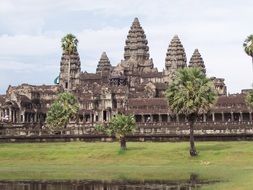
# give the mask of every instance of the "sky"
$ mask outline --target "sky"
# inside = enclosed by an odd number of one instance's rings
[[[138,17],[147,37],[151,57],[159,71],[163,71],[167,48],[174,35],[178,35],[185,49],[188,61],[197,47],[206,65],[207,75],[225,79],[229,93],[238,93],[243,89],[251,88],[253,77],[251,58],[245,54],[242,45],[246,37],[253,33],[252,19],[253,15],[253,0],[247,0],[131,0],[15,0],[0,0],[0,94],[4,94],[9,85],[15,86],[23,83],[34,84],[53,84],[54,79],[59,75],[61,54],[61,38],[68,33],[73,33],[79,39],[78,50],[81,59],[82,71],[95,72],[100,57],[103,51],[107,53],[112,65],[117,65],[123,58],[125,41],[129,30],[134,18]]]

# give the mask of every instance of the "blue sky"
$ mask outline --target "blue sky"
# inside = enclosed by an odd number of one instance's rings
[[[85,0],[0,0],[0,94],[4,93],[9,85],[16,85],[24,83],[35,84],[52,84],[54,79],[59,73],[59,69],[61,53],[60,40],[65,34],[70,32],[76,35],[79,40],[78,50],[81,58],[82,71],[95,72],[97,63],[103,51],[106,51],[113,65],[117,65],[123,57],[124,43],[129,29],[134,18],[138,17],[145,32],[149,43],[150,51],[150,56],[153,60],[156,67],[161,71],[164,67],[166,51],[170,41],[177,33],[186,51],[188,62],[195,48],[198,48],[205,62],[208,76],[224,77],[230,93],[236,93],[243,89],[251,87],[253,75],[250,58],[243,51],[242,44],[246,37],[252,33],[253,0],[216,0],[144,0],[95,0],[91,1]]]

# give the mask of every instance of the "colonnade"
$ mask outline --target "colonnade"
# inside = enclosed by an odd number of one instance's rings
[[[203,114],[198,118],[198,122],[252,122],[253,120],[253,112],[223,112],[215,113],[217,112],[212,112],[208,114]],[[178,122],[185,122],[187,121],[186,117],[182,114],[175,114],[177,115],[163,113],[151,114],[146,113],[144,114],[135,114],[135,116],[136,122],[147,123],[145,122],[158,123]]]
[[[20,111],[14,108],[8,107],[10,108],[3,108],[1,114],[1,120],[6,122],[17,123],[33,123],[44,122],[46,118],[46,114],[37,112],[34,112]]]

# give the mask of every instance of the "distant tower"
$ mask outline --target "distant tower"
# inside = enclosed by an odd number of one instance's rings
[[[195,50],[191,58],[189,63],[189,67],[196,67],[200,68],[203,73],[206,74],[206,71],[203,59],[202,59],[201,55],[198,50],[199,49],[195,49]]]
[[[65,53],[62,54],[60,66],[60,73],[59,84],[66,90],[74,90],[76,87],[80,82],[81,63],[80,60],[79,55],[77,52],[70,55],[69,55]]]
[[[62,40],[62,43],[63,53],[61,58],[60,69],[59,83],[64,89],[68,91],[75,90],[76,87],[80,84],[80,80],[81,64],[79,56],[77,49],[77,45],[78,41],[75,36],[71,34],[67,34]]]
[[[171,41],[167,50],[165,61],[165,76],[164,81],[170,83],[173,79],[175,73],[178,68],[183,68],[187,66],[186,62],[187,62],[185,51],[183,46],[178,36],[176,34]]]
[[[96,73],[99,73],[103,75],[105,74],[109,74],[111,70],[112,66],[111,65],[108,57],[106,53],[107,52],[103,52],[97,66]]]

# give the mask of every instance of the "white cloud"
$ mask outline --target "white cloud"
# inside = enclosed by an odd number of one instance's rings
[[[69,21],[72,17],[71,13],[82,12],[94,13],[91,15],[87,14],[85,18],[79,17],[85,25],[90,19],[95,21],[94,26],[98,25],[106,27],[76,29],[75,22],[68,22],[68,27],[79,38],[79,53],[81,57],[82,65],[83,70],[95,71],[95,67],[99,59],[102,52],[106,51],[113,65],[117,65],[123,57],[124,42],[126,38],[129,28],[134,17],[138,16],[146,33],[150,48],[150,54],[154,61],[156,67],[163,70],[165,55],[169,42],[174,34],[178,34],[186,50],[188,61],[195,48],[199,49],[206,64],[208,74],[226,78],[226,81],[230,92],[237,92],[244,88],[249,88],[252,80],[252,76],[250,60],[244,53],[241,47],[244,38],[252,32],[251,24],[253,1],[246,0],[241,3],[235,0],[214,1],[186,0],[158,0],[154,1],[148,0],[133,0],[125,1],[111,0],[98,0],[94,1],[82,0],[39,0],[35,1],[31,0],[0,0],[0,7],[0,41],[0,66],[1,70],[11,70],[21,72],[31,70],[35,76],[39,69],[46,72],[45,77],[50,77],[46,73],[58,73],[61,52],[60,43],[60,39],[64,34],[66,29],[60,27],[53,30],[46,27],[51,18],[59,18],[62,23],[65,19]],[[112,25],[115,20],[120,26]],[[25,80],[20,73],[20,80]],[[57,26],[57,19],[54,24]]]
[[[31,35],[3,35],[1,36],[0,37],[0,44],[4,44],[0,47],[0,55],[3,56],[9,56],[26,55],[34,56],[38,55],[55,54],[60,51],[60,43],[59,34],[58,36],[38,35],[35,36]]]

